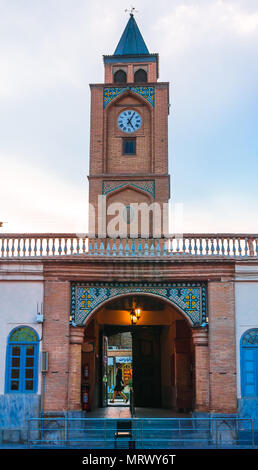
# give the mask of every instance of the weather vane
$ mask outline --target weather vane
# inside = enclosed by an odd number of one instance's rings
[[[134,8],[136,7],[131,6],[131,9],[125,9],[126,14],[128,11],[132,17],[133,16],[135,12],[136,14],[138,11]]]

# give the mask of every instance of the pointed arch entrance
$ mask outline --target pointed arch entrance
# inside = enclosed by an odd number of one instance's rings
[[[83,354],[82,365],[83,371],[88,363],[96,378],[91,380],[90,386],[91,394],[90,401],[94,400],[92,393],[95,397],[94,407],[109,406],[115,384],[116,365],[122,361],[122,369],[131,367],[131,383],[127,384],[126,391],[128,398],[130,386],[134,390],[135,407],[158,408],[172,408],[178,411],[189,411],[193,409],[193,392],[194,388],[193,365],[194,350],[192,345],[190,324],[182,314],[174,307],[160,298],[149,295],[134,295],[130,294],[118,297],[103,304],[87,321],[85,332],[90,341],[94,335],[97,355],[95,364],[89,362],[94,359],[93,353],[87,353],[88,347],[83,345]],[[142,309],[142,315],[136,325],[131,325],[130,314],[132,303],[136,303]],[[123,403],[118,396],[114,403]],[[131,347],[127,344],[131,341]]]
[[[199,283],[137,283],[90,283],[86,285],[82,283],[74,283],[72,290],[71,310],[72,316],[73,331],[79,330],[83,331],[81,364],[82,368],[82,389],[88,388],[89,408],[93,410],[100,406],[108,406],[108,393],[112,384],[108,382],[108,364],[112,358],[115,367],[114,358],[122,351],[109,350],[108,346],[111,338],[115,334],[129,333],[132,338],[131,354],[132,358],[133,379],[132,384],[136,394],[136,406],[159,407],[170,408],[181,411],[194,409],[196,396],[195,363],[194,359],[196,342],[193,338],[193,326],[195,331],[204,329],[207,314],[205,306],[206,294],[205,284]],[[130,315],[130,303],[134,298],[142,309],[142,315],[136,326],[131,326]]]

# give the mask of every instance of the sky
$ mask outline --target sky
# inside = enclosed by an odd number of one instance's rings
[[[66,232],[87,233],[87,220],[90,116],[90,94],[89,83],[102,83],[104,79],[103,54],[112,55],[128,20],[131,3],[120,0],[0,0],[0,221],[6,222],[0,232]],[[258,0],[137,0],[135,18],[150,52],[159,53],[160,67],[160,81],[170,81],[169,148],[169,171],[171,175],[171,232],[220,233],[258,233]]]

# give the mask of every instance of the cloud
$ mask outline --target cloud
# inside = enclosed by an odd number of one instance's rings
[[[128,5],[127,1],[51,0],[29,0],[25,2],[0,0],[0,69],[0,99],[3,112],[0,121],[1,197],[0,218],[8,221],[7,229],[13,231],[85,231],[84,215],[87,209],[87,187],[86,183],[90,105],[88,83],[103,83],[103,69],[102,54],[112,54],[122,33],[128,17],[124,12]],[[160,81],[170,81],[171,110],[169,120],[169,138],[172,199],[181,200],[184,205],[185,231],[245,231],[256,227],[258,200],[255,176],[258,172],[257,125],[257,91],[258,65],[256,60],[258,37],[258,0],[162,0],[158,1],[138,0],[136,20],[150,51],[160,53]],[[239,217],[237,207],[245,208]]]
[[[77,188],[67,181],[58,178],[48,170],[41,167],[32,167],[28,165],[17,156],[6,155],[0,160],[1,172],[0,201],[4,201],[0,207],[0,220],[6,222],[4,229],[9,232],[82,232],[87,232],[88,218],[88,196],[86,188]]]
[[[198,43],[202,49],[219,42],[223,42],[228,38],[233,37],[243,40],[246,36],[253,41],[253,36],[258,36],[258,7],[253,11],[248,11],[248,2],[244,3],[216,0],[207,2],[183,2],[168,11],[167,15],[161,14],[157,19],[154,28],[158,42],[165,57],[174,57],[184,52],[188,49],[195,48]]]
[[[49,0],[42,2],[30,0],[26,3],[15,2],[15,8],[6,3],[1,12],[0,25],[2,32],[2,40],[0,44],[0,97],[19,99],[20,96],[36,93],[42,93],[47,90],[62,86],[66,86],[79,89],[83,92],[87,89],[91,72],[96,67],[101,70],[101,56],[104,51],[105,47],[109,48],[108,43],[112,44],[112,31],[115,35],[115,15],[105,1],[91,2],[79,0],[75,3],[69,0],[53,2]]]

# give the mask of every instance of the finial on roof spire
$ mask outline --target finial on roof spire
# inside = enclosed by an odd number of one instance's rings
[[[128,11],[130,14],[130,16],[134,16],[134,12],[135,13],[139,12],[134,8],[136,7],[131,6],[131,9],[125,9],[126,14]]]
[[[149,52],[142,36],[136,23],[133,12],[136,10],[133,6],[130,10],[130,17],[127,24],[114,53],[114,55],[149,55]]]

